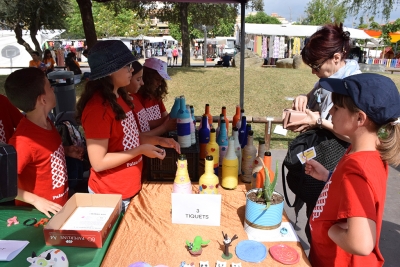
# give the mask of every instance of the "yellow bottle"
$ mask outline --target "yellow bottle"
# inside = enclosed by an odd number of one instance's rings
[[[223,188],[230,189],[234,189],[237,187],[238,183],[238,169],[239,165],[238,163],[238,159],[235,152],[234,140],[232,136],[228,142],[228,150],[226,155],[223,160],[222,165],[222,172],[221,185]]]
[[[199,182],[199,188],[200,194],[218,194],[219,180],[218,176],[214,174],[214,163],[213,156],[209,155],[207,155],[205,161],[205,170],[204,174],[200,177]]]
[[[173,193],[180,193],[191,194],[192,192],[192,188],[190,178],[188,172],[186,155],[182,154],[180,154],[178,158],[176,175],[174,180],[173,189]]]
[[[210,131],[210,141],[207,143],[206,148],[207,155],[211,155],[213,157],[214,165],[214,172],[217,176],[218,175],[219,157],[219,146],[217,142],[216,141],[216,132],[214,128],[213,127]]]

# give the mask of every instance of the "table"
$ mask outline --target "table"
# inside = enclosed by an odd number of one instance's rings
[[[46,216],[37,210],[32,208],[20,207],[12,207],[0,206],[0,240],[27,240],[30,242],[20,253],[16,258],[9,262],[0,261],[0,267],[6,267],[27,266],[30,264],[26,259],[31,256],[33,251],[38,255],[44,251],[55,247],[45,245],[43,231],[43,227],[24,226],[23,222],[30,218],[36,218],[38,219],[46,217]],[[91,267],[100,266],[102,260],[121,219],[122,214],[114,226],[109,235],[102,248],[93,248],[71,247],[60,246],[56,247],[65,252],[69,261],[69,266],[74,267],[78,266],[81,267],[86,266]],[[20,224],[7,227],[7,219],[12,217],[16,215]]]
[[[146,262],[152,266],[163,264],[172,267],[178,267],[183,260],[189,264],[193,262],[195,267],[199,267],[199,261],[209,261],[210,267],[215,266],[217,260],[227,262],[227,267],[230,267],[232,262],[237,263],[241,262],[243,267],[252,266],[284,266],[276,261],[268,254],[267,258],[261,264],[250,263],[242,261],[235,255],[235,248],[238,242],[248,239],[243,227],[245,208],[245,200],[246,184],[241,184],[234,190],[225,190],[220,187],[220,191],[222,195],[221,216],[221,223],[219,227],[210,226],[180,225],[171,223],[171,201],[172,183],[150,182],[144,182],[142,190],[131,202],[124,216],[102,263],[102,267],[126,266],[139,261]],[[197,257],[190,256],[185,245],[186,240],[192,242],[197,234],[212,242],[204,247],[201,255]],[[221,256],[223,252],[223,239],[221,231],[231,236],[237,233],[238,239],[233,241],[232,245],[229,249],[233,256],[231,260],[224,260]],[[295,266],[311,266],[299,242],[278,242],[284,243],[296,249],[301,256],[300,262]],[[267,248],[279,243],[271,242],[265,244]],[[198,184],[192,184],[193,191],[198,191]],[[283,220],[288,221],[286,214],[284,214]]]

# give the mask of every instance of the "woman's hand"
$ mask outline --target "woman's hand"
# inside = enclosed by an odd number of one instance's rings
[[[307,107],[307,104],[308,100],[307,95],[299,95],[293,100],[292,109],[299,111],[305,111]]]
[[[303,120],[296,122],[289,123],[286,128],[293,129],[292,131],[297,132],[304,132],[316,126],[316,123],[319,117],[320,116],[318,112],[314,112],[308,109],[306,109],[305,112],[308,115]]]
[[[316,161],[311,159],[312,160],[307,160],[305,164],[305,172],[308,176],[309,175],[318,180],[326,182],[327,181],[329,176],[329,172],[323,165]]]
[[[170,148],[174,148],[179,155],[181,152],[180,148],[180,144],[173,139],[171,138],[160,138],[159,141],[159,145],[163,147]]]

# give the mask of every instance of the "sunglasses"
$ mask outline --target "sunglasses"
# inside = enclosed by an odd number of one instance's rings
[[[124,67],[130,72],[133,71],[132,63],[128,64]]]
[[[311,68],[317,72],[319,72],[322,65],[329,59],[331,58],[327,58],[319,64],[317,65],[309,63],[311,64],[308,64]]]

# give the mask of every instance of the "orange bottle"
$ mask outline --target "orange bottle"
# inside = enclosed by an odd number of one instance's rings
[[[270,151],[265,151],[263,161],[265,166],[266,168],[267,166],[270,178],[270,182],[272,182],[275,174],[273,170],[272,172],[271,165],[272,159]],[[261,188],[264,186],[265,176],[264,169],[262,169],[257,173],[256,184],[256,188]]]
[[[234,116],[233,115],[232,124],[232,128],[237,127],[237,124],[240,119],[241,115],[240,117],[241,109],[239,105],[237,105],[236,108],[236,112]]]
[[[213,118],[210,112],[210,108],[209,104],[206,104],[205,107],[205,116],[206,114],[208,118],[208,122],[210,126],[210,129],[213,122]]]

